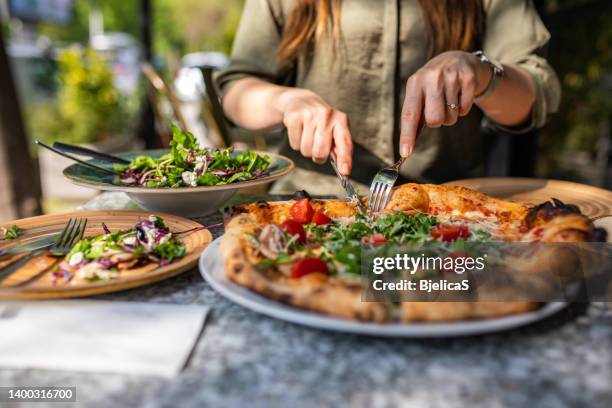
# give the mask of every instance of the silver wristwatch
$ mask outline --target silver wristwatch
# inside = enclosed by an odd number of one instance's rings
[[[490,81],[485,91],[481,94],[475,97],[475,102],[478,102],[486,98],[494,92],[504,75],[504,69],[502,65],[493,61],[482,51],[477,51],[472,54],[479,58],[481,62],[491,67],[492,71],[492,76]]]

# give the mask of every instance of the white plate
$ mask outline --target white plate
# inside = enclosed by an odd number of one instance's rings
[[[388,324],[366,323],[327,316],[292,307],[263,297],[252,291],[236,284],[226,277],[220,252],[220,237],[205,249],[199,260],[199,268],[202,275],[213,288],[222,295],[235,303],[259,313],[282,320],[320,329],[373,336],[417,338],[452,337],[483,334],[506,330],[526,325],[541,320],[554,314],[568,305],[564,302],[552,302],[535,311],[506,317],[455,322],[434,323]]]

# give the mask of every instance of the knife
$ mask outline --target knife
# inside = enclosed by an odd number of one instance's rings
[[[54,142],[52,147],[56,149],[65,153],[70,153],[84,156],[100,160],[106,162],[122,164],[130,164],[130,161],[116,156],[100,152],[87,148],[80,146],[68,144],[60,142]]]
[[[61,156],[65,157],[78,163],[82,165],[102,172],[109,173],[115,175],[119,173],[115,171],[101,166],[99,166],[94,164],[90,162],[82,160],[69,154],[62,151],[54,147],[50,146],[39,140],[36,140],[35,143],[40,146],[49,150]]]
[[[0,248],[0,257],[12,256],[27,252],[31,252],[37,250],[45,248],[53,244],[57,238],[58,238],[59,234],[52,235],[37,239],[22,245],[17,246],[4,250]]]
[[[360,198],[356,192],[354,188],[350,183],[349,179],[340,173],[337,167],[335,154],[332,152],[330,155],[330,163],[336,174],[339,180],[341,185],[345,191],[347,196],[351,202],[355,203],[357,208],[362,214],[366,214],[367,211]]]

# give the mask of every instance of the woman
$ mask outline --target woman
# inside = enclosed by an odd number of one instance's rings
[[[553,70],[537,53],[548,42],[549,36],[530,0],[247,0],[235,42],[230,65],[216,77],[223,95],[223,106],[227,116],[237,125],[252,130],[262,130],[284,125],[287,129],[288,145],[304,157],[295,157],[299,167],[293,177],[281,181],[275,191],[289,191],[306,188],[313,193],[328,194],[338,182],[321,174],[332,174],[329,166],[320,166],[334,151],[341,172],[367,185],[377,170],[401,156],[410,157],[401,170],[405,178],[425,182],[439,182],[479,174],[482,170],[482,143],[479,129],[483,115],[490,124],[514,133],[523,133],[545,124],[547,116],[558,108],[561,89]]]

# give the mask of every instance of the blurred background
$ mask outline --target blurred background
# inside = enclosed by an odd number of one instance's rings
[[[223,120],[215,93],[210,81],[210,73],[226,64],[244,0],[0,0],[0,153],[4,152],[0,160],[0,221],[32,215],[41,212],[57,212],[73,208],[96,193],[67,184],[60,173],[67,163],[33,147],[33,139],[84,144],[109,152],[161,147],[167,144],[169,133],[168,123],[174,122],[193,132],[203,145],[215,146],[247,142],[257,148],[273,148],[279,136],[249,135],[229,128]],[[612,184],[610,125],[612,109],[612,2],[608,0],[536,0],[536,5],[553,37],[547,51],[550,62],[556,68],[563,85],[563,101],[560,111],[545,129],[526,137],[514,137],[498,134],[489,137],[487,174],[491,176],[523,176],[563,179],[609,188]]]

